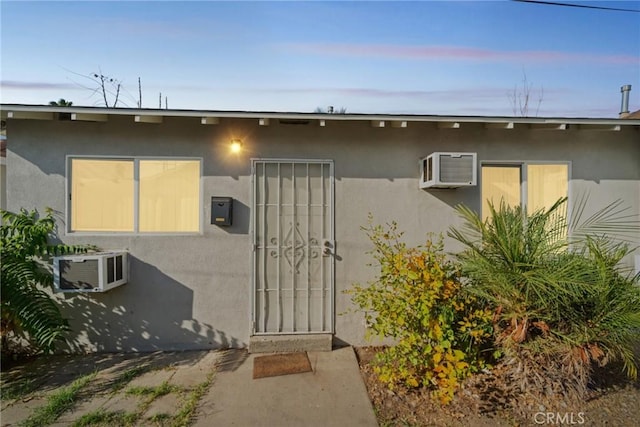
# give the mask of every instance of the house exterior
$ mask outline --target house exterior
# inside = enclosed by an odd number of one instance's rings
[[[54,208],[62,241],[71,244],[93,244],[107,250],[128,250],[129,282],[106,292],[56,293],[73,330],[68,351],[145,351],[243,347],[254,341],[321,336],[336,343],[363,344],[366,326],[343,292],[356,282],[365,283],[375,276],[368,239],[361,229],[371,213],[376,224],[397,221],[409,244],[423,244],[428,233],[443,233],[460,222],[453,207],[462,203],[478,211],[486,210],[485,198],[502,199],[536,208],[545,206],[562,196],[569,196],[569,208],[587,194],[591,211],[621,198],[634,216],[640,214],[640,120],[284,113],[125,109],[13,105],[2,105],[2,119],[7,121],[7,210]],[[432,157],[429,164],[421,159],[433,153],[444,153],[447,161],[470,159],[463,168],[469,182],[453,182],[458,171]],[[443,188],[420,188],[434,172],[433,161],[455,177],[439,176]],[[445,237],[445,250],[454,251],[460,247]],[[625,261],[633,268],[640,251]]]

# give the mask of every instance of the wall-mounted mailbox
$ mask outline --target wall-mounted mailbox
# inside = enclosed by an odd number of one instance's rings
[[[231,226],[232,224],[233,198],[229,197],[211,197],[211,224],[222,226]]]

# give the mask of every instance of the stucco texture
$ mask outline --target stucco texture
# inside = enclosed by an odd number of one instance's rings
[[[432,123],[410,123],[407,128],[373,128],[368,121],[331,121],[323,128],[316,123],[289,125],[272,120],[269,126],[260,126],[255,118],[221,119],[218,125],[201,125],[198,118],[165,117],[163,124],[134,123],[131,117],[110,116],[107,122],[8,120],[9,143],[7,158],[7,205],[9,210],[53,207],[59,214],[59,237],[66,243],[90,243],[106,249],[127,249],[130,253],[130,283],[103,294],[57,294],[74,331],[68,347],[73,351],[138,351],[246,347],[251,333],[251,158],[310,159],[331,159],[335,165],[335,340],[355,345],[364,343],[364,325],[360,314],[348,312],[352,307],[348,296],[341,293],[355,282],[365,283],[373,278],[376,271],[368,266],[370,245],[361,229],[370,212],[378,224],[396,220],[411,244],[423,243],[428,232],[443,233],[458,222],[453,206],[463,203],[478,211],[480,204],[480,187],[427,191],[419,189],[419,159],[435,151],[477,152],[479,163],[494,161],[570,161],[570,199],[588,192],[590,210],[621,198],[636,216],[640,211],[640,135],[635,127],[616,131],[576,130],[487,129],[481,124],[466,124],[460,129],[440,129]],[[182,156],[203,158],[203,223],[200,235],[79,235],[66,232],[66,159],[67,155],[126,156]],[[233,226],[223,228],[210,224],[210,200],[213,195],[234,197]],[[243,151],[237,155],[228,152],[231,138],[243,140]],[[446,249],[454,252],[458,247],[447,238]]]

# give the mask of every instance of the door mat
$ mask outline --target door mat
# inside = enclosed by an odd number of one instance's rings
[[[312,371],[310,362],[306,352],[298,352],[294,353],[279,354],[255,357],[254,360],[253,379],[285,375],[308,372]]]

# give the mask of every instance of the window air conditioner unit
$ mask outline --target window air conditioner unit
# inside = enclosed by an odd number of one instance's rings
[[[54,281],[54,291],[59,292],[104,292],[128,282],[128,253],[124,251],[111,251],[109,252],[102,252],[54,257],[53,261]]]
[[[420,188],[454,188],[468,186],[475,186],[477,182],[477,153],[448,152],[435,152],[420,160],[421,171]]]

